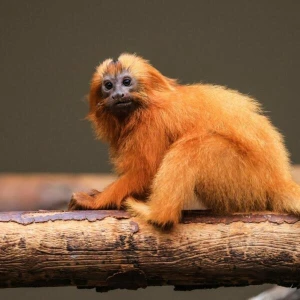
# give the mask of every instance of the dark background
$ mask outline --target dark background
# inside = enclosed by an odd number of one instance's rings
[[[90,79],[95,67],[107,57],[116,57],[123,52],[134,52],[146,58],[165,75],[179,79],[182,83],[208,82],[227,86],[253,96],[261,101],[267,113],[286,138],[286,142],[293,163],[300,163],[299,79],[300,61],[300,36],[299,1],[247,1],[243,0],[219,1],[81,1],[5,1],[1,0],[0,5],[0,139],[0,172],[108,172],[112,169],[108,161],[107,147],[95,140],[89,123],[83,120],[88,109],[85,97],[88,91]],[[219,290],[178,294],[196,300],[202,295],[205,299],[212,297],[225,299],[246,299],[250,289],[223,289]],[[162,295],[175,295],[167,288],[154,290],[150,289],[137,293],[126,294],[133,298]],[[0,295],[15,296],[18,290],[0,291]],[[89,291],[78,291],[77,296],[91,295]],[[109,297],[116,298],[126,292],[114,292]],[[42,298],[30,289],[28,293],[32,297]],[[53,298],[58,296],[47,292]]]
[[[300,163],[300,124],[299,120],[300,100],[299,94],[300,40],[299,1],[143,1],[139,0],[133,1],[5,1],[0,2],[1,72],[0,143],[1,148],[0,171],[5,172],[25,171],[54,172],[109,172],[111,168],[108,163],[107,148],[95,139],[89,123],[83,120],[88,109],[85,97],[89,89],[89,82],[95,67],[107,57],[116,57],[124,51],[134,52],[146,58],[165,75],[179,79],[182,83],[209,82],[227,86],[258,98],[274,123],[284,135],[294,163]]]

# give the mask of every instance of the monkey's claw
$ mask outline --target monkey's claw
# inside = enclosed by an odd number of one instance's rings
[[[68,206],[68,210],[83,210],[87,208],[84,206],[84,202],[82,200],[82,195],[83,193],[73,193],[70,201]],[[80,196],[78,195],[80,194]]]
[[[92,190],[89,194],[80,192],[74,193],[73,194],[68,206],[68,210],[85,210],[90,209],[92,208],[92,204],[94,201],[94,197],[100,193],[98,190]]]

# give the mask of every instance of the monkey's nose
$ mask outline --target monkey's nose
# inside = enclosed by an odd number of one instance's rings
[[[112,97],[114,100],[122,99],[124,96],[124,94],[122,93],[115,93],[117,94],[113,94]]]

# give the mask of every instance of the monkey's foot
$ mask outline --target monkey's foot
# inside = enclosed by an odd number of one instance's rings
[[[81,192],[73,193],[72,197],[68,206],[68,210],[82,210],[95,209],[95,203],[94,205],[96,195],[100,194],[100,192],[96,190],[92,190],[89,194]]]
[[[168,230],[172,228],[173,226],[174,225],[178,223],[178,219],[179,219],[177,215],[172,216],[171,214],[165,214],[163,210],[161,214],[156,214],[152,211],[150,206],[148,204],[138,201],[131,197],[128,197],[125,202],[125,206],[127,211],[128,211],[133,215],[135,215],[155,226],[164,230]]]

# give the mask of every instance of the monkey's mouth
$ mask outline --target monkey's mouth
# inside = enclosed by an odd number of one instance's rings
[[[119,108],[123,108],[123,107],[125,108],[130,106],[134,103],[133,102],[131,99],[127,99],[129,100],[118,101],[113,105]]]
[[[127,116],[137,109],[139,105],[138,104],[138,103],[131,98],[122,98],[124,99],[120,99],[113,101],[108,102],[107,108],[108,108],[111,113],[117,116],[122,117]]]

